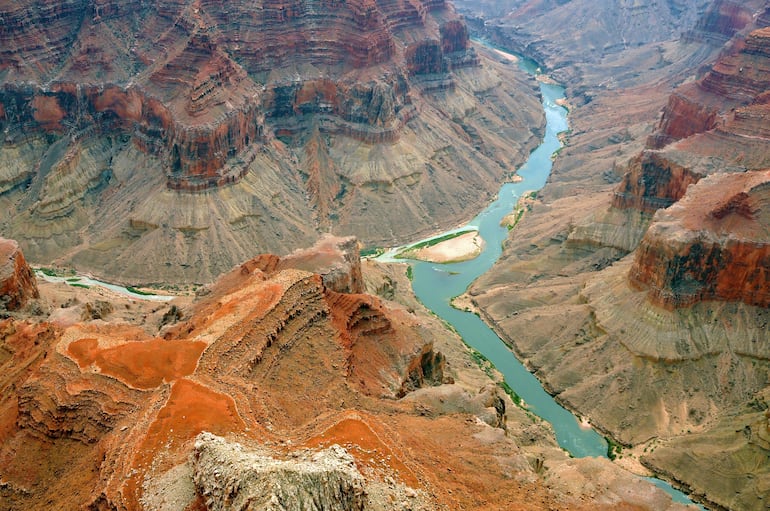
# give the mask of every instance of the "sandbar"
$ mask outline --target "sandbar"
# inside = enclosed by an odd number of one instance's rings
[[[470,231],[461,235],[429,247],[425,247],[408,254],[410,258],[437,263],[459,262],[473,259],[481,253],[485,244],[483,238],[479,235],[478,231]]]

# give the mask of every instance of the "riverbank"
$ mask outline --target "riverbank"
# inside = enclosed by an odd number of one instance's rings
[[[418,260],[437,263],[450,263],[461,262],[471,260],[478,256],[483,250],[485,246],[485,242],[477,231],[468,231],[468,232],[447,240],[442,241],[434,245],[425,247],[412,251],[408,250],[398,255],[401,257],[406,257]]]

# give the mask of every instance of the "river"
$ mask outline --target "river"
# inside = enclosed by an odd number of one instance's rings
[[[139,300],[163,302],[168,302],[178,297],[174,295],[162,295],[147,293],[138,293],[126,287],[115,284],[104,282],[79,273],[71,275],[63,276],[52,275],[47,273],[40,269],[35,269],[35,274],[37,278],[41,278],[49,282],[60,283],[65,283],[72,286],[90,287],[99,286],[130,298]]]
[[[456,309],[450,305],[451,299],[463,293],[474,280],[491,268],[502,252],[502,244],[508,235],[508,229],[500,225],[502,218],[513,210],[520,196],[527,192],[539,190],[544,186],[552,168],[552,157],[562,146],[558,134],[568,129],[567,110],[555,103],[564,96],[564,89],[560,86],[541,82],[540,87],[547,124],[544,139],[517,173],[523,179],[519,182],[506,183],[502,186],[497,199],[465,226],[450,232],[476,228],[486,243],[483,252],[475,259],[459,263],[439,264],[411,260],[414,292],[422,303],[454,327],[468,345],[489,359],[502,374],[506,382],[525,402],[526,408],[552,425],[559,445],[575,457],[607,456],[607,441],[593,429],[584,425],[570,412],[557,403],[543,388],[539,381],[527,370],[495,332],[474,314]],[[693,504],[689,498],[663,481],[654,480],[655,484],[668,492],[677,503]],[[392,262],[397,249],[393,249],[377,259]],[[524,69],[533,72],[533,66],[529,63]]]

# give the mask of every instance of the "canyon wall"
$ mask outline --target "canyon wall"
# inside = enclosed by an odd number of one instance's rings
[[[509,177],[539,140],[544,123],[535,81],[517,68],[473,47],[463,20],[443,1],[338,2],[323,0],[304,2],[162,2],[154,4],[86,0],[42,8],[26,1],[0,9],[4,27],[0,57],[0,203],[11,212],[0,220],[4,235],[18,239],[30,260],[47,264],[55,261],[128,283],[210,281],[260,249],[283,254],[313,241],[322,231],[357,235],[366,246],[389,244],[463,220],[495,193],[500,180]],[[150,257],[159,264],[144,265]]]
[[[768,269],[770,221],[767,216],[768,116],[767,7],[764,2],[712,2],[680,42],[659,43],[661,62],[644,57],[644,46],[600,53],[618,78],[613,83],[596,81],[597,72],[563,74],[573,79],[569,134],[548,182],[507,240],[500,261],[468,291],[473,303],[558,400],[619,442],[617,462],[647,468],[688,490],[711,509],[765,509],[770,475],[763,460],[768,456],[767,419],[770,356],[767,327],[770,316]],[[565,55],[537,41],[547,30],[520,39],[548,53],[543,63],[564,62]],[[633,60],[635,76],[623,70]],[[580,44],[574,52],[596,50]]]
[[[628,278],[635,287],[648,290],[652,302],[665,308],[682,307],[706,300],[739,301],[755,306],[770,308],[770,237],[766,236],[770,220],[767,216],[770,186],[770,174],[766,170],[737,175],[714,175],[692,187],[684,198],[671,207],[656,214],[650,227],[636,252],[635,261]]]

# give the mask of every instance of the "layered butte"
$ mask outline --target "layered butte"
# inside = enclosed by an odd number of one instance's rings
[[[533,82],[508,65],[483,59],[471,45],[465,25],[443,0],[213,2],[107,2],[88,0],[41,6],[34,2],[18,2],[0,9],[4,29],[0,39],[0,204],[10,212],[2,219],[3,232],[19,240],[32,261],[56,260],[121,279],[206,281],[252,255],[254,247],[283,253],[330,230],[357,235],[364,243],[390,243],[416,232],[427,232],[469,216],[473,207],[482,204],[536,143],[544,121]],[[149,268],[143,264],[148,258],[158,262]]]
[[[648,289],[651,301],[667,308],[680,307],[707,300],[738,301],[761,307],[770,307],[770,206],[770,171],[756,171],[735,176],[725,175],[714,175],[692,187],[681,201],[657,214],[636,252],[636,260],[629,276],[632,283],[639,288]]]

